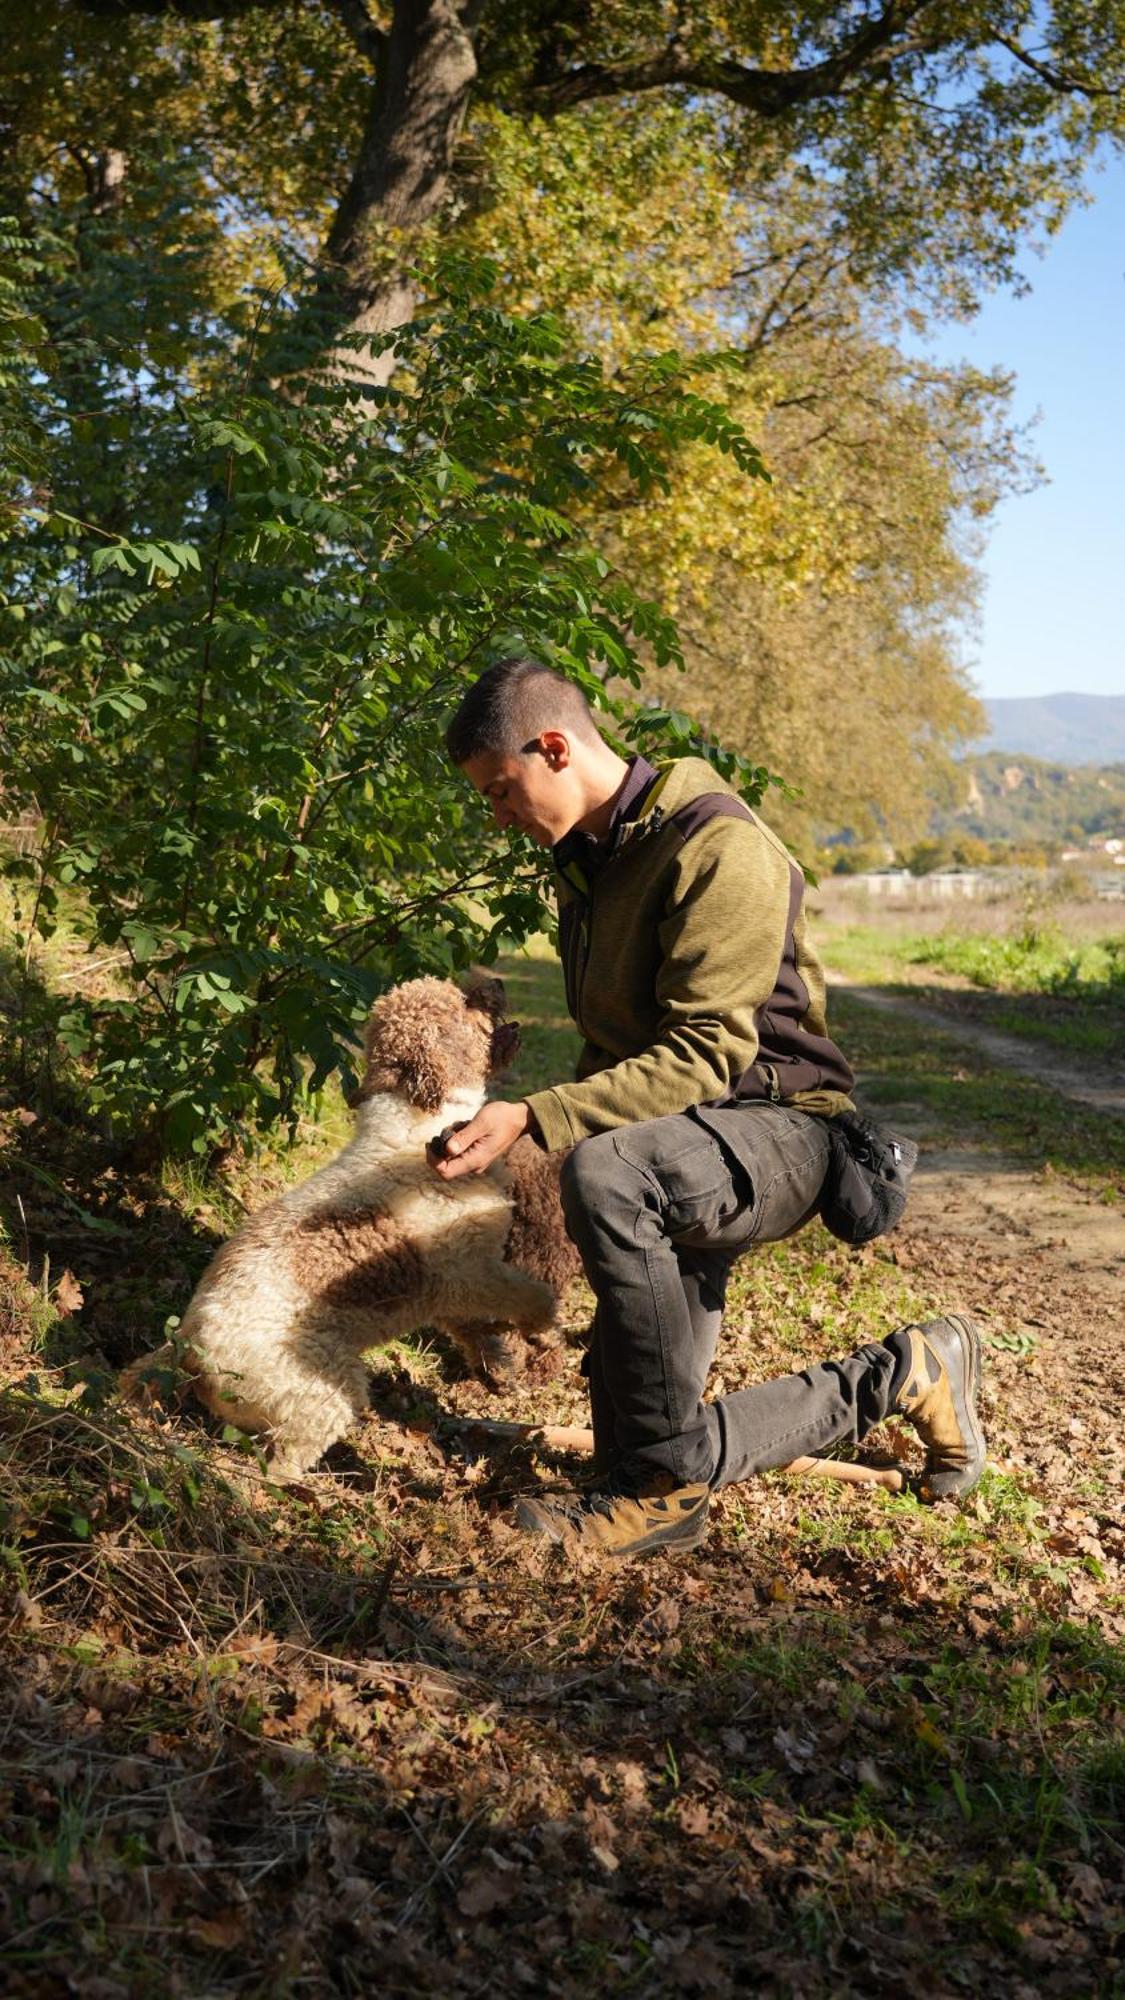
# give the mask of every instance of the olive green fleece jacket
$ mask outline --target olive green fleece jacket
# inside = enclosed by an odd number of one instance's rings
[[[742,803],[705,760],[687,757],[664,767],[659,778],[637,759],[624,792],[645,793],[637,818],[618,815],[607,843],[585,842],[585,858],[570,859],[574,835],[555,848],[560,937],[568,1006],[584,1040],[574,1082],[533,1093],[526,1101],[547,1150],[563,1148],[593,1134],[736,1095],[771,1098],[829,1116],[847,1107],[851,1071],[826,1037],[824,977],[807,936],[800,875],[781,840]],[[683,807],[717,792],[733,803],[685,833]],[[761,1069],[776,1047],[828,1055],[825,1068],[802,1061]],[[791,1018],[773,1035],[769,1024],[784,988]],[[786,1089],[785,1074],[811,1087]]]

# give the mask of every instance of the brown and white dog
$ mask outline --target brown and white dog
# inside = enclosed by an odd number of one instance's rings
[[[268,1442],[277,1472],[288,1477],[313,1465],[368,1404],[364,1351],[426,1324],[450,1334],[466,1358],[494,1380],[512,1377],[526,1351],[525,1338],[549,1342],[561,1290],[579,1268],[559,1208],[557,1167],[528,1139],[482,1174],[444,1181],[432,1171],[425,1149],[446,1127],[471,1118],[483,1102],[489,1078],[513,1060],[519,1029],[505,1020],[502,982],[482,980],[463,991],[451,982],[426,976],[398,986],[375,1002],[365,1030],[366,1073],[354,1100],[357,1127],[349,1144],[323,1169],[251,1217],[215,1255],[187,1308],[178,1339],[196,1392],[213,1412]],[[167,1349],[135,1366],[126,1386],[142,1387],[168,1358]]]

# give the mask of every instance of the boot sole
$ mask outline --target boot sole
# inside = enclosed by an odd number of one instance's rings
[[[962,1360],[963,1395],[954,1394],[954,1406],[958,1421],[973,1449],[973,1462],[977,1470],[966,1469],[966,1484],[936,1494],[937,1498],[960,1498],[972,1490],[978,1482],[985,1465],[986,1445],[976,1412],[976,1401],[982,1368],[980,1331],[972,1320],[962,1315],[949,1314],[939,1324],[952,1329],[958,1338]]]

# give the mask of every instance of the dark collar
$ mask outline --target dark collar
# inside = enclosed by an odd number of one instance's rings
[[[557,872],[573,882],[576,878],[572,871],[576,869],[589,881],[596,876],[620,843],[625,826],[637,818],[658,775],[658,771],[639,754],[629,759],[629,770],[614,804],[607,833],[601,841],[581,828],[573,828],[552,849],[552,858]]]

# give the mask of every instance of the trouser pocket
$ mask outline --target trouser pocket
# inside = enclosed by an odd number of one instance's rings
[[[830,1142],[824,1121],[813,1115],[768,1104],[746,1103],[700,1108],[695,1114],[731,1162],[736,1183],[744,1187],[749,1206],[746,1242],[775,1241],[791,1233],[816,1212],[830,1160]]]
[[[746,1191],[737,1187],[731,1162],[713,1138],[685,1119],[675,1118],[630,1128],[614,1135],[616,1151],[624,1164],[642,1177],[654,1194],[662,1214],[665,1233],[676,1242],[705,1243],[725,1231],[745,1207]],[[670,1127],[667,1136],[655,1128]]]

